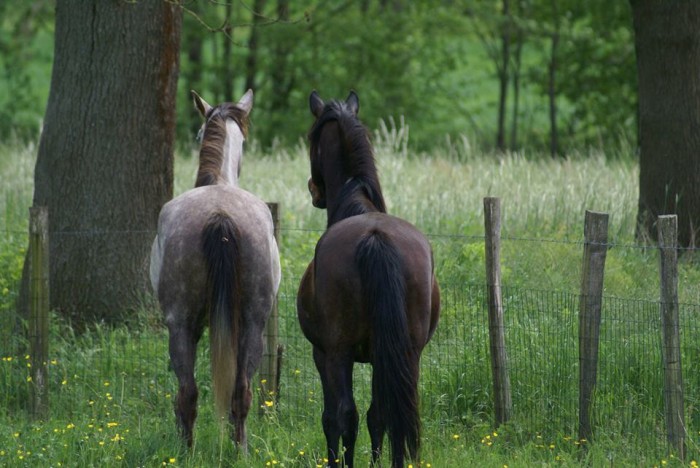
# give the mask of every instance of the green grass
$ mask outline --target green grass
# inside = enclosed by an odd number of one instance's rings
[[[658,289],[658,259],[655,251],[634,246],[638,167],[627,158],[608,159],[598,154],[556,162],[536,155],[479,155],[464,141],[439,145],[432,154],[411,153],[402,129],[388,127],[375,136],[380,176],[390,212],[408,219],[430,235],[443,292],[442,317],[437,336],[424,353],[421,386],[423,422],[423,466],[559,466],[600,465],[684,466],[668,454],[663,435],[663,399],[659,389],[657,301]],[[32,384],[22,337],[13,331],[11,313],[26,246],[27,209],[31,202],[32,167],[37,148],[11,144],[0,147],[0,302],[2,321],[0,375],[0,466],[276,466],[313,467],[323,464],[325,442],[320,425],[321,393],[309,346],[297,329],[294,301],[298,280],[325,225],[325,212],[312,208],[306,188],[308,163],[305,145],[262,153],[252,144],[243,164],[241,186],[282,205],[282,256],[284,280],[280,296],[280,332],[285,348],[280,398],[271,408],[256,399],[264,415],[249,417],[249,458],[240,458],[213,415],[206,345],[200,346],[197,373],[200,392],[195,448],[187,452],[176,437],[172,403],[177,383],[168,368],[167,335],[157,310],[144,307],[138,330],[97,326],[78,336],[62,319],[52,315],[49,371],[50,419],[36,422],[28,416],[27,402]],[[608,252],[598,391],[594,410],[595,440],[582,442],[576,438],[577,319],[584,210],[609,212],[612,247]],[[506,425],[494,430],[484,293],[483,196],[502,198],[502,261],[507,334],[514,398],[514,418]],[[682,309],[690,455],[697,460],[700,423],[700,386],[697,305]],[[369,368],[357,365],[355,373],[357,400],[361,418],[356,463],[366,467],[370,458],[364,415],[368,404]],[[700,304],[700,270],[690,258],[680,264],[680,301]],[[197,159],[183,151],[176,161],[175,194],[192,187]]]

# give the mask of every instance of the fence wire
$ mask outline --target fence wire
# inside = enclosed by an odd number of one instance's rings
[[[159,412],[169,418],[178,383],[169,369],[167,332],[160,322],[159,312],[152,310],[139,319],[144,325],[137,329],[94,327],[76,336],[68,325],[52,317],[48,390],[50,404],[73,408],[77,412],[92,412],[124,400],[135,406],[122,410],[134,412]],[[578,420],[578,293],[503,286],[502,290],[507,351],[513,403],[513,419],[533,434],[563,434],[576,437]],[[626,440],[636,440],[645,447],[665,448],[663,364],[661,353],[661,334],[658,301],[603,297],[597,385],[593,405],[593,431],[625,435]],[[493,422],[492,382],[489,351],[486,285],[455,281],[442,283],[442,313],[436,334],[422,355],[420,389],[423,420],[444,428],[466,427]],[[279,341],[284,347],[280,377],[280,389],[273,407],[283,421],[320,426],[323,396],[308,341],[301,335],[296,316],[297,277],[284,278],[279,294]],[[0,284],[2,319],[0,331],[0,409],[6,417],[16,417],[28,408],[32,384],[29,380],[27,342],[13,307],[19,288],[18,277]],[[681,350],[688,440],[692,447],[697,447],[700,422],[700,331],[698,327],[699,304],[680,304]],[[207,406],[211,396],[207,336],[203,337],[198,350],[197,381],[200,386],[200,407]],[[357,364],[354,377],[356,402],[361,415],[369,408],[371,368]],[[3,254],[14,248],[14,256],[26,246],[26,238],[18,235],[2,237]],[[266,410],[265,396],[255,404]],[[444,238],[443,242],[461,242],[465,239]],[[468,259],[470,246],[460,248]]]

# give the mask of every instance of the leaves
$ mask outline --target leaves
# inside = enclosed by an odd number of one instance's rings
[[[185,2],[177,126],[180,141],[191,142],[200,121],[188,97],[192,87],[212,101],[218,101],[232,84],[234,97],[242,94],[247,83],[255,83],[252,137],[266,146],[294,144],[304,138],[311,120],[306,103],[312,88],[326,98],[346,96],[349,89],[356,89],[363,103],[361,114],[365,123],[375,129],[382,120],[403,118],[411,128],[411,145],[423,151],[449,135],[452,139],[465,135],[479,146],[490,148],[495,140],[497,117],[499,39],[505,28],[511,28],[511,41],[523,40],[517,128],[518,148],[544,148],[548,141],[548,112],[546,102],[550,36],[557,26],[561,35],[557,53],[556,87],[561,145],[566,151],[587,146],[607,146],[623,137],[635,140],[636,72],[630,12],[628,2],[558,0],[554,9],[551,0],[509,0],[509,16],[503,15],[503,2],[481,0],[406,2],[351,2],[346,0],[299,2],[270,0],[254,2]],[[0,138],[15,132],[24,138],[35,137],[47,98],[52,56],[53,12],[50,1],[17,6],[0,5]],[[224,63],[225,44],[232,45],[231,63]],[[233,84],[223,82],[228,70],[233,70]],[[512,108],[514,91],[508,90],[508,109]],[[511,48],[511,64],[516,60],[515,41]]]

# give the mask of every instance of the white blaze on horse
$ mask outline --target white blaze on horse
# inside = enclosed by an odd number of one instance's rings
[[[214,395],[218,414],[232,423],[234,440],[245,453],[247,449],[245,422],[252,400],[251,380],[261,361],[263,349],[263,331],[274,303],[281,276],[278,249],[273,233],[273,224],[270,212],[265,202],[238,186],[243,145],[247,132],[248,118],[253,102],[253,93],[249,89],[237,103],[224,103],[213,107],[192,91],[195,105],[204,118],[196,186],[165,204],[160,213],[157,234],[152,246],[150,272],[152,285],[164,314],[169,333],[170,362],[179,382],[175,411],[177,424],[188,446],[192,446],[198,392],[194,376],[196,347],[206,325],[210,327],[211,365]]]

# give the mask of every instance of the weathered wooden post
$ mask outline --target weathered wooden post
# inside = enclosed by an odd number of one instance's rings
[[[49,296],[49,247],[48,224],[48,207],[31,207],[30,212],[30,221],[29,225],[30,279],[29,288],[30,305],[28,325],[30,352],[30,374],[32,386],[31,403],[31,409],[33,417],[44,420],[48,415],[48,380],[47,369],[49,332],[48,328]]]
[[[501,224],[500,205],[500,199],[486,197],[484,201],[485,229],[485,256],[488,298],[488,311],[491,361],[494,387],[494,403],[496,415],[496,426],[504,423],[510,419],[512,412],[512,401],[508,368],[507,350],[505,344],[505,333],[501,289],[500,250],[500,228]]]
[[[579,440],[590,439],[592,435],[591,412],[594,391],[597,381],[597,370],[604,272],[607,249],[608,219],[608,214],[586,211],[585,215],[584,236],[585,240],[583,258],[579,318]]]
[[[680,346],[678,297],[677,290],[678,280],[677,257],[677,215],[672,215],[658,216],[658,242],[660,253],[660,314],[662,333],[662,356],[664,368],[664,395],[667,436],[670,444],[675,448],[680,459],[685,459],[686,453],[685,441],[686,437],[686,429],[684,417],[684,398]]]
[[[279,324],[278,307],[278,300],[276,298],[269,318],[265,328],[263,355],[259,374],[260,380],[260,413],[264,413],[266,402],[276,402],[279,390],[279,377],[280,373],[279,364],[281,361],[281,349],[279,343],[278,328]],[[279,247],[280,241],[280,208],[278,203],[272,202],[268,204],[272,217],[274,229],[274,237]]]

